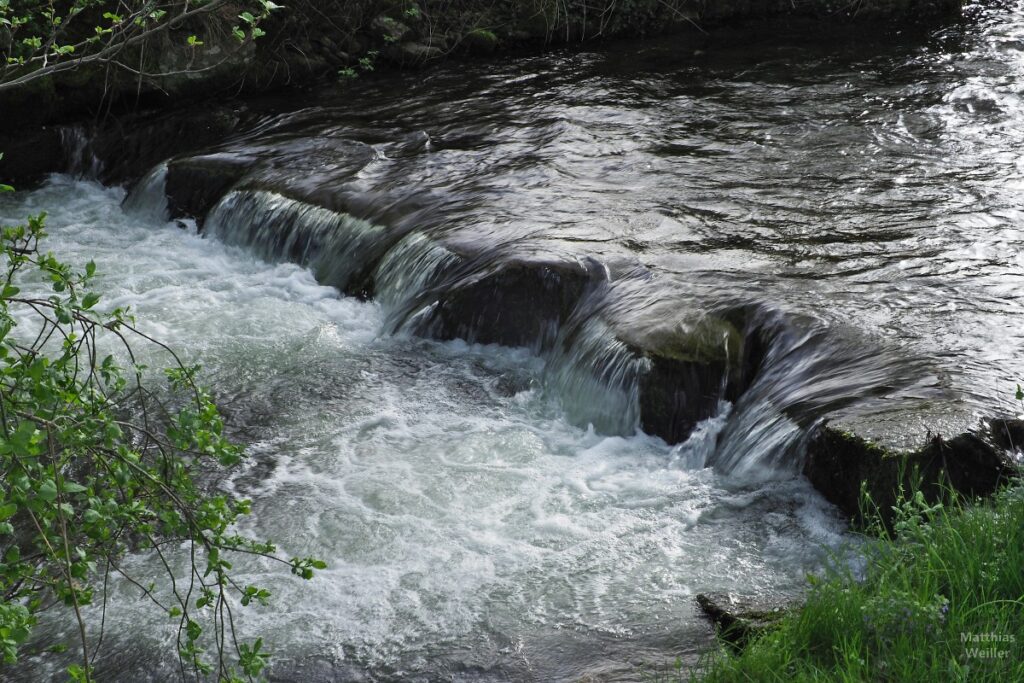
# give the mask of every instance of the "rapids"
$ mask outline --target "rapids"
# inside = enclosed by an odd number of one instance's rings
[[[241,633],[263,633],[277,655],[271,676],[278,680],[602,680],[635,680],[643,667],[694,659],[712,640],[691,599],[702,590],[794,596],[846,536],[839,516],[797,473],[805,430],[830,410],[857,401],[891,402],[949,396],[978,414],[1007,408],[1024,359],[1024,157],[1024,98],[1024,5],[1014,2],[971,8],[966,22],[902,41],[768,36],[748,47],[686,51],[671,40],[631,43],[379,78],[287,103],[264,103],[257,123],[220,150],[258,161],[261,170],[323,205],[249,187],[223,196],[202,225],[168,222],[164,197],[166,166],[157,167],[129,195],[82,177],[56,176],[43,188],[0,199],[4,222],[47,209],[53,250],[73,262],[97,261],[108,307],[131,305],[144,329],[204,364],[204,375],[252,457],[225,485],[255,503],[246,531],[278,540],[286,554],[322,556],[331,566],[308,585],[255,562],[238,564],[245,580],[270,585],[273,607],[244,611]],[[618,325],[639,325],[670,310],[701,315],[728,305],[749,305],[772,338],[754,384],[675,446],[639,430],[636,370],[606,330],[603,309],[582,308],[565,329],[545,328],[523,348],[425,339],[414,334],[455,255],[443,243],[501,257],[550,252],[606,271]],[[165,680],[175,672],[170,627],[127,586],[114,582],[100,672],[113,681]],[[339,293],[361,279],[365,254],[375,254],[373,301]],[[14,680],[42,680],[56,667],[36,658],[18,668]],[[72,627],[56,617],[39,628],[48,643]],[[72,145],[85,176],[96,169],[78,144]]]

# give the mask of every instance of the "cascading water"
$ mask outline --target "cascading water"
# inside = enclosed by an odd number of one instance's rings
[[[440,241],[415,230],[395,243],[387,228],[344,214],[268,192],[235,190],[218,202],[204,222],[204,233],[228,244],[245,246],[269,261],[286,260],[311,267],[319,282],[345,291],[354,273],[372,271],[372,285],[362,285],[361,292],[370,286],[384,309],[387,332],[411,332],[430,337],[437,333],[436,311],[447,291],[486,279],[495,262],[501,263],[502,253],[478,255],[473,259],[462,258]],[[592,426],[600,434],[633,435],[640,427],[641,408],[640,391],[641,378],[655,371],[650,360],[620,340],[600,316],[608,307],[602,296],[609,288],[602,286],[581,296],[564,328],[552,321],[540,326],[538,337],[523,339],[524,344],[544,358],[546,370],[541,382],[558,397],[569,421],[582,427]],[[488,324],[486,318],[477,321],[478,312],[468,311],[466,328],[471,340]],[[164,164],[148,176],[140,191],[148,194]],[[724,367],[718,395],[724,395],[729,369]],[[728,344],[737,342],[725,337],[710,344],[723,346],[728,357]],[[720,462],[724,470],[734,469],[735,463]],[[517,314],[509,303],[506,316]],[[599,268],[601,281],[609,275]],[[132,194],[125,205],[138,200]],[[699,386],[682,388],[698,392]],[[162,206],[162,197],[153,199]]]
[[[639,377],[649,364],[628,351],[623,342],[617,341],[600,319],[589,319],[574,331],[572,342],[563,338],[558,340],[549,356],[548,365],[550,369],[548,383],[560,398],[568,419],[576,424],[593,425],[600,433],[621,434],[633,434],[639,429],[639,408],[638,385]]]
[[[376,270],[375,278],[378,300],[391,311],[402,311],[408,304],[411,296],[427,289],[436,283],[444,272],[457,265],[459,260],[457,256],[442,246],[432,242],[421,233],[411,233],[402,239],[397,245],[387,252]],[[394,320],[390,327],[395,328],[401,325],[400,320]]]
[[[563,364],[521,350],[378,335],[385,317],[378,305],[341,297],[297,265],[266,263],[250,251],[169,227],[137,195],[155,196],[140,185],[125,212],[118,191],[60,177],[45,188],[1,205],[6,220],[51,205],[51,237],[73,261],[97,260],[108,306],[132,306],[144,329],[202,362],[233,425],[252,447],[250,464],[227,484],[239,494],[254,499],[255,515],[245,530],[279,540],[285,554],[318,553],[331,567],[310,585],[294,581],[259,563],[237,562],[243,580],[271,585],[275,608],[239,615],[242,633],[263,633],[278,653],[276,680],[337,680],[367,673],[379,680],[435,679],[442,671],[461,670],[478,680],[566,677],[597,670],[630,678],[636,673],[626,662],[644,651],[655,663],[670,654],[694,654],[710,638],[688,598],[697,590],[715,588],[749,593],[794,591],[821,558],[819,547],[839,541],[842,526],[817,495],[798,479],[749,487],[703,468],[728,412],[700,426],[689,441],[674,447],[631,430],[628,367],[609,377],[587,380],[586,353]],[[113,680],[164,680],[176,672],[167,621],[138,602],[133,587],[113,579],[106,617],[107,652],[98,669]],[[620,387],[623,413],[612,437],[576,425],[580,412],[617,417],[586,397]],[[541,390],[553,361],[565,382],[578,388],[575,407]],[[57,666],[51,657],[28,661],[12,680],[38,680]],[[74,632],[56,617],[40,626],[49,639]],[[130,561],[143,572],[149,559],[142,555]],[[159,355],[139,361],[159,365]]]
[[[166,198],[166,185],[167,163],[161,163],[156,166],[140,180],[135,185],[124,199],[122,206],[125,211],[150,219],[156,222],[163,222],[169,220],[169,213]]]
[[[89,136],[85,128],[78,126],[69,126],[60,128],[60,137],[67,159],[67,169],[69,173],[79,178],[96,179],[102,170],[102,164],[91,148]]]
[[[323,557],[331,567],[308,585],[258,563],[237,563],[243,579],[270,585],[273,608],[246,611],[237,624],[244,634],[262,633],[275,650],[275,680],[636,680],[639,666],[692,658],[712,641],[691,600],[699,590],[792,595],[844,535],[840,519],[795,472],[808,427],[852,401],[889,405],[954,387],[969,408],[991,409],[1021,363],[1021,180],[1018,79],[1024,10],[1015,6],[983,13],[967,40],[941,33],[919,45],[782,43],[712,55],[681,55],[677,43],[645,43],[635,61],[621,59],[620,48],[454,70],[366,87],[266,121],[223,146],[221,159],[250,160],[256,168],[194,231],[173,229],[164,219],[164,169],[139,182],[122,210],[120,191],[60,176],[35,192],[0,198],[4,222],[47,209],[54,251],[79,263],[95,259],[108,292],[100,306],[132,306],[145,330],[199,361],[251,459],[225,486],[255,502],[245,530],[280,541],[283,553]],[[167,620],[147,609],[131,586],[113,581],[101,673],[109,680],[167,680],[176,670]],[[721,376],[707,381],[710,416],[675,446],[641,432],[643,383],[665,358],[683,367],[707,359]],[[534,285],[535,300],[514,300],[546,316],[521,348],[422,339],[447,304],[479,303],[502,325],[503,282]],[[688,342],[662,347],[628,333],[653,316]],[[46,680],[59,664],[52,656],[30,660],[9,675],[16,681]],[[70,637],[71,625],[53,614],[38,629],[48,643]],[[375,295],[371,303],[344,296],[325,283]],[[542,270],[519,268],[542,255]],[[153,558],[130,558],[143,573]]]
[[[204,229],[210,235],[230,244],[248,247],[268,260],[285,260],[309,266],[316,274],[319,282],[344,290],[360,266],[357,256],[380,240],[384,228],[354,217],[296,201],[271,193],[255,191],[236,191],[230,193],[218,203],[205,222]]]

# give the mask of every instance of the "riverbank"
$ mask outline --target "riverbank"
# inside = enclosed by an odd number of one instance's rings
[[[671,35],[678,53],[700,55],[744,45],[770,46],[798,40],[862,40],[869,50],[879,42],[923,43],[934,25],[962,18],[962,0],[930,0],[924,3],[884,0],[851,4],[826,0],[704,3],[693,0],[643,0],[625,5],[610,1],[598,11],[586,3],[539,0],[523,3],[476,0],[414,3],[406,0],[364,0],[313,6],[304,1],[270,14],[264,38],[240,42],[212,20],[184,22],[151,38],[143,48],[131,47],[116,63],[83,67],[0,93],[4,124],[0,131],[0,182],[23,188],[35,186],[51,172],[80,171],[84,132],[108,164],[102,180],[120,184],[134,182],[149,168],[143,162],[178,154],[212,143],[245,126],[247,102],[261,97],[309,99],[309,92],[421,70],[452,59],[468,66],[509,57],[525,58],[555,47],[590,45],[620,39],[649,40]],[[170,128],[149,127],[150,121],[165,112],[181,111]],[[198,37],[202,47],[190,46],[190,37]],[[137,163],[119,163],[122,156]]]
[[[318,2],[300,0],[270,13],[261,39],[238,41],[228,28],[234,20],[230,5],[210,15],[177,23],[140,44],[128,47],[115,61],[92,64],[0,94],[6,129],[106,118],[113,113],[305,87],[316,82],[362,78],[382,69],[416,69],[447,58],[478,59],[500,54],[523,54],[550,46],[589,43],[612,39],[677,35],[680,50],[700,50],[716,38],[743,42],[759,31],[773,32],[785,21],[804,23],[807,33],[839,29],[901,32],[917,25],[960,16],[963,0],[866,0],[853,3],[830,0],[732,0],[710,3],[699,0],[637,0],[627,3],[604,0],[595,4],[581,0],[532,0],[523,3],[498,0],[370,0]]]
[[[930,506],[914,496],[899,503],[893,533],[876,526],[879,536],[864,540],[862,565],[836,564],[821,577],[812,580],[806,601],[745,646],[738,655],[724,649],[707,660],[689,678],[707,683],[742,681],[861,681],[874,680],[929,683],[940,681],[998,682],[1024,680],[1024,514],[1024,490],[1018,485],[976,506]]]

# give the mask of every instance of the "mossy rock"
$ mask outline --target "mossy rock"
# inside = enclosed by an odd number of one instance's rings
[[[743,347],[743,336],[731,322],[713,315],[704,315],[693,321],[680,321],[673,324],[659,325],[625,333],[624,339],[648,357],[676,362],[738,364],[740,353]]]
[[[466,51],[472,54],[492,54],[498,48],[499,40],[496,34],[488,29],[480,28],[476,28],[464,35],[460,43],[462,48]]]
[[[763,598],[740,598],[722,593],[701,593],[696,596],[696,602],[703,613],[715,626],[716,635],[736,652],[740,651],[756,638],[775,627],[788,612],[787,606],[779,600],[771,600]]]
[[[965,431],[950,438],[934,434],[916,448],[902,448],[864,436],[855,426],[839,421],[834,424],[827,423],[816,430],[809,442],[804,473],[819,492],[858,524],[870,523],[876,516],[885,525],[891,524],[895,507],[902,497],[907,499],[919,490],[929,503],[945,501],[951,495],[973,498],[990,495],[1004,485],[1020,476],[1021,470],[987,429]],[[863,500],[864,493],[871,499],[869,503]]]
[[[749,384],[752,375],[746,371],[748,364],[745,360],[749,346],[739,328],[723,316],[704,314],[692,319],[670,317],[674,302],[668,302],[645,312],[650,322],[636,321],[616,326],[616,336],[639,356],[647,360],[648,368],[640,377],[639,392],[641,427],[647,433],[659,436],[671,444],[683,441],[689,436],[696,424],[717,414],[721,400],[735,400]]]

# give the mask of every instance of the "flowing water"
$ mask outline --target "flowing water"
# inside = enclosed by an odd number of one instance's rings
[[[695,656],[711,639],[691,600],[697,591],[793,595],[844,536],[841,520],[796,473],[801,436],[826,410],[858,400],[917,400],[947,393],[978,415],[1010,407],[1008,394],[1021,370],[1024,299],[1024,97],[1024,6],[1006,3],[970,12],[970,20],[920,38],[817,41],[774,35],[748,47],[681,51],[677,40],[628,44],[372,80],[302,101],[264,104],[255,124],[223,146],[322,206],[251,188],[225,196],[197,235],[194,225],[167,223],[162,197],[164,169],[155,169],[122,207],[124,191],[65,176],[0,204],[5,222],[41,208],[50,211],[51,248],[75,262],[97,261],[107,306],[132,305],[144,329],[200,361],[239,438],[250,445],[251,460],[225,486],[255,501],[246,531],[276,539],[287,554],[322,556],[331,566],[308,585],[257,563],[238,565],[246,581],[270,585],[274,606],[244,611],[240,631],[264,634],[278,655],[272,675],[279,680],[576,680],[591,673],[603,680],[636,680],[642,667]],[[576,321],[571,345],[554,343],[565,330],[542,328],[525,348],[427,340],[408,333],[407,321],[457,258],[437,237],[490,255],[555,254],[604,268],[619,324],[741,303],[776,331],[755,385],[675,447],[637,430],[633,371],[606,334],[601,314]],[[147,609],[130,586],[113,584],[101,670],[115,680],[167,680],[176,671],[164,618]],[[376,248],[375,302],[340,295]],[[14,680],[46,679],[52,665],[30,659]],[[47,640],[72,637],[71,626],[55,619],[41,626]]]

